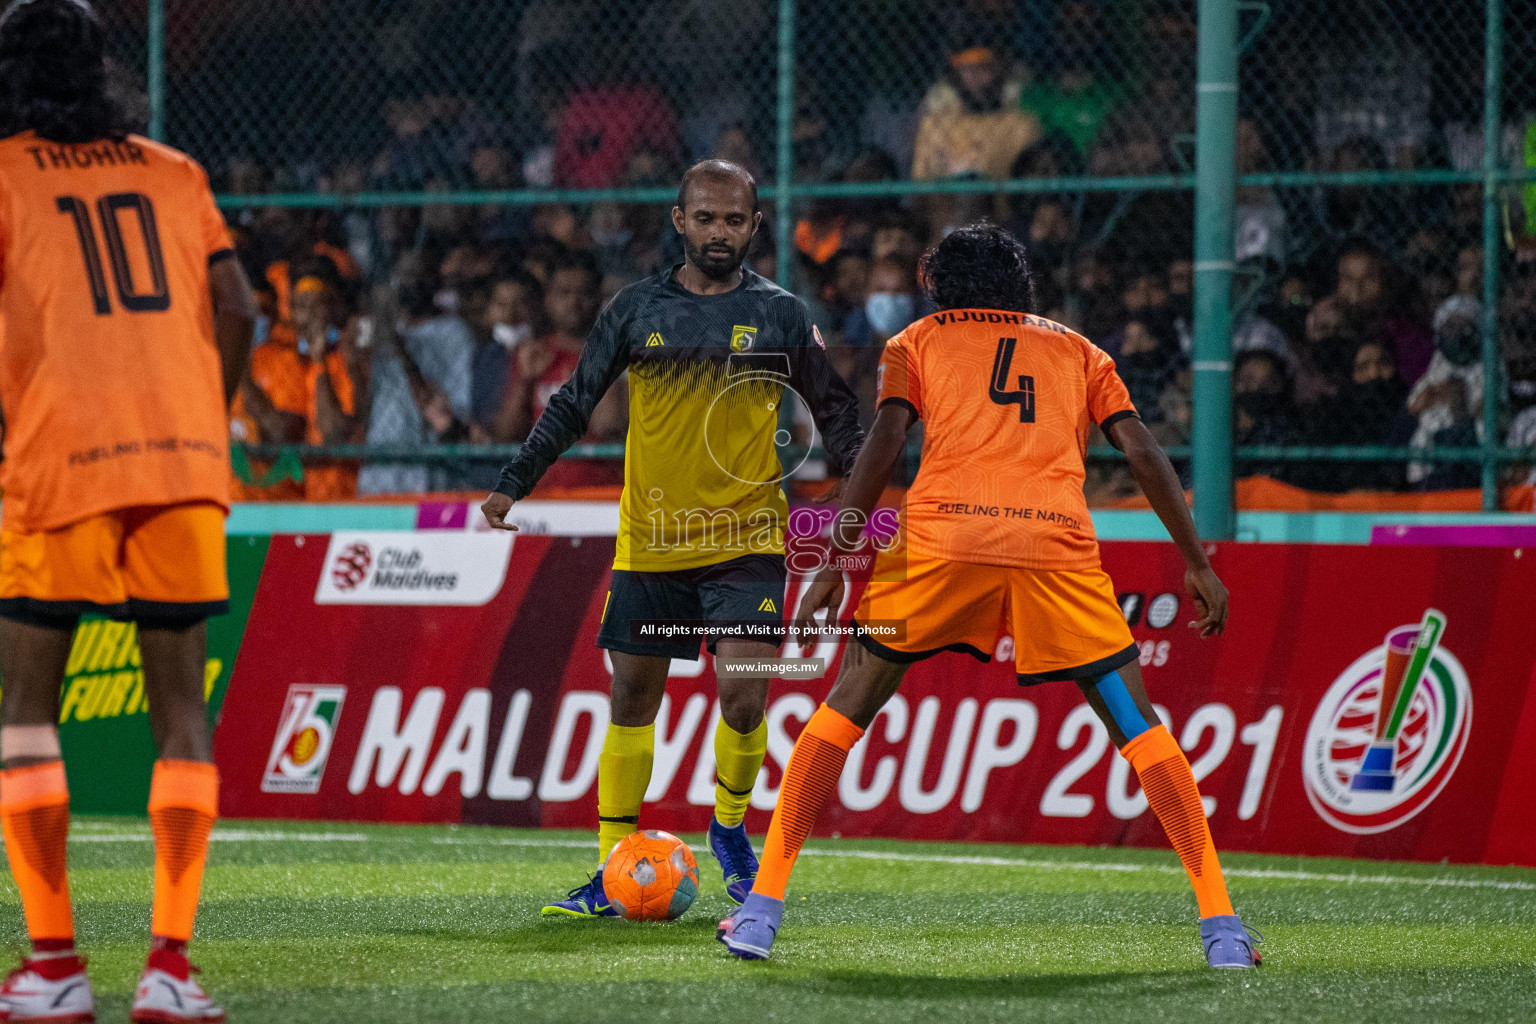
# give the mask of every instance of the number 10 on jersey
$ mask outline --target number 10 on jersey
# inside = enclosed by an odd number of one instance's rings
[[[107,245],[107,252],[120,305],[129,312],[162,312],[170,307],[169,287],[153,204],[143,193],[113,193],[98,198],[95,207]],[[82,253],[94,310],[97,315],[110,315],[113,310],[90,206],[77,196],[58,196],[55,203],[59,212],[71,216]],[[134,278],[120,218],[126,210],[135,213],[143,245],[149,278],[149,291],[141,291]]]

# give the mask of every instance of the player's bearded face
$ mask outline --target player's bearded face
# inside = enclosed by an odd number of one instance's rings
[[[744,260],[750,239],[738,247],[719,239],[707,238],[702,242],[696,241],[691,232],[683,237],[686,259],[711,278],[720,279],[734,274]]]
[[[719,280],[734,275],[743,262],[760,218],[753,209],[749,191],[737,183],[704,180],[690,187],[686,211],[674,210],[674,223],[682,233],[687,260],[707,276]]]

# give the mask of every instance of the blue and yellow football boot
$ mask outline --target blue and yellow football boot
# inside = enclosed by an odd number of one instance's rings
[[[605,895],[601,871],[585,884],[570,891],[565,899],[543,907],[540,913],[544,916],[566,916],[588,918],[620,916],[619,911],[611,905]]]
[[[711,851],[721,866],[728,895],[733,902],[741,905],[752,890],[758,870],[758,860],[749,840],[744,823],[733,827],[725,826],[712,817],[708,833],[708,840]]]

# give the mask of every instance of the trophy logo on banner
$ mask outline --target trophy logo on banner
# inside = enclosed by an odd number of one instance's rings
[[[1321,817],[1342,831],[1365,834],[1387,831],[1410,819],[1435,799],[1458,766],[1471,730],[1472,689],[1462,664],[1443,645],[1447,624],[1446,615],[1433,608],[1424,611],[1420,622],[1392,628],[1381,645],[1363,654],[1335,680],[1317,707],[1308,730],[1303,759],[1303,772],[1308,798]]]

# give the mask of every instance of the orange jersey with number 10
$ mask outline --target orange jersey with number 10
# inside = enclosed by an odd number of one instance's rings
[[[0,404],[4,411],[3,520],[8,529],[52,530],[112,509],[207,500],[228,506],[228,422],[212,315],[208,269],[211,262],[233,255],[203,170],[187,155],[137,136],[78,145],[53,144],[29,132],[0,141]]]
[[[880,364],[879,403],[905,403],[925,424],[921,464],[902,515],[908,548],[918,554],[956,561],[1054,571],[1092,569],[1100,566],[1097,543],[1084,494],[1085,459],[1090,422],[1102,424],[1137,413],[1109,355],[1080,335],[1041,317],[997,310],[947,310],[919,320],[888,341]]]

